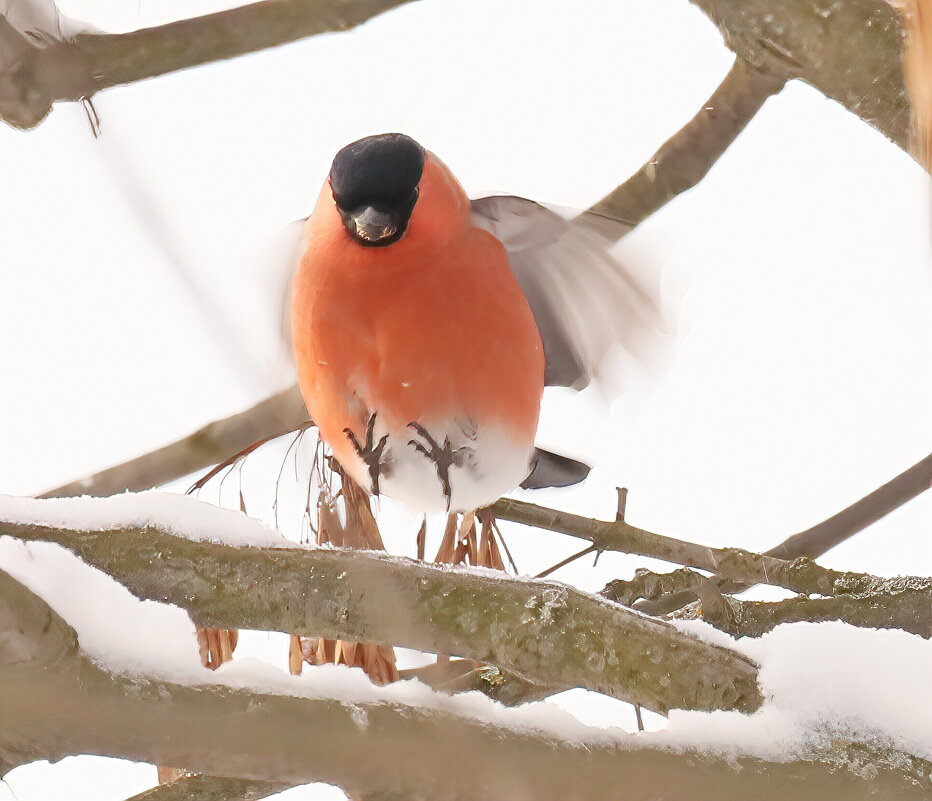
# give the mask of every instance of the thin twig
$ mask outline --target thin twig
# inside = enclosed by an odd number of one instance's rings
[[[816,558],[932,487],[932,455],[926,457],[876,490],[820,523],[802,532],[793,535],[763,554],[789,560],[801,557]],[[666,615],[696,600],[696,593],[688,589],[680,588],[661,595],[640,601],[633,606],[638,610],[651,615]],[[751,583],[718,579],[715,584],[720,592],[734,594],[751,588]]]
[[[600,550],[610,550],[650,557],[715,573],[723,578],[746,583],[768,583],[800,593],[829,595],[870,591],[878,579],[866,574],[835,571],[824,568],[806,557],[789,561],[754,553],[738,548],[713,548],[653,533],[621,521],[601,521],[503,497],[489,508],[499,518],[587,540]]]
[[[592,545],[564,559],[536,575],[535,578],[543,578],[551,574],[557,570],[597,550],[596,546]]]
[[[209,467],[225,459],[261,439],[270,439],[296,430],[309,419],[298,386],[292,386],[242,412],[213,422],[173,443],[85,478],[79,479],[43,493],[40,497],[66,497],[82,495],[106,496],[128,491],[139,491],[149,489]]]

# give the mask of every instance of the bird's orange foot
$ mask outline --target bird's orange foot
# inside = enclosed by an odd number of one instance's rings
[[[427,458],[434,463],[446,503],[446,511],[450,510],[452,492],[449,471],[453,465],[461,467],[471,458],[475,456],[475,450],[467,447],[453,448],[449,436],[445,437],[441,446],[419,422],[409,422],[408,427],[413,428],[422,439],[426,441],[427,445],[413,439],[408,443]]]
[[[379,479],[381,470],[384,448],[389,437],[386,433],[375,444],[374,437],[376,414],[374,411],[369,418],[366,429],[365,444],[360,444],[352,430],[348,428],[344,428],[344,434],[350,439],[354,446],[357,454],[367,465],[371,483],[371,490],[374,495],[379,495]]]

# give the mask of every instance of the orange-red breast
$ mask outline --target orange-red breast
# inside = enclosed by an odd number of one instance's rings
[[[544,383],[578,386],[586,384],[596,362],[619,336],[619,323],[611,320],[633,305],[630,288],[593,228],[574,229],[555,213],[522,198],[499,197],[470,202],[454,175],[437,157],[403,134],[386,134],[358,140],[339,152],[303,231],[302,254],[293,285],[292,336],[300,387],[310,414],[337,459],[359,484],[425,511],[469,510],[486,505],[517,486],[569,485],[585,477],[588,467],[533,447]],[[581,294],[572,284],[596,278]]]

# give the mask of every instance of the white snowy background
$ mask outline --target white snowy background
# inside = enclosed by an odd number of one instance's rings
[[[261,399],[291,381],[277,352],[277,328],[262,253],[279,228],[309,212],[336,149],[359,136],[393,130],[408,132],[446,161],[473,195],[498,190],[583,209],[633,172],[699,108],[727,71],[732,58],[712,24],[685,0],[494,2],[429,0],[398,9],[359,28],[105,92],[95,99],[103,134],[95,140],[80,105],[61,105],[33,132],[0,131],[0,494],[30,495],[164,444]],[[546,398],[540,439],[550,447],[591,460],[597,467],[584,488],[535,495],[533,499],[596,517],[614,514],[614,486],[629,486],[628,520],[651,530],[704,543],[763,549],[839,510],[925,456],[932,440],[932,317],[929,312],[929,178],[911,159],[862,122],[809,87],[795,82],[771,99],[698,187],[667,205],[620,243],[618,255],[658,272],[681,330],[675,361],[659,384],[627,393],[610,411],[597,398],[556,391]],[[898,632],[864,632],[830,624],[780,629],[761,641],[739,646],[767,665],[761,677],[795,726],[802,711],[831,710],[843,728],[855,720],[902,745],[932,741],[914,713],[932,666],[929,643]],[[121,799],[153,784],[154,767],[81,756],[17,769],[0,786],[0,800]],[[932,573],[932,498],[911,502],[819,560],[827,566],[889,575]],[[125,31],[236,5],[198,0],[61,0],[60,11],[106,30]],[[579,541],[508,526],[507,538],[522,573],[534,574],[581,547]],[[586,724],[634,729],[630,706],[574,690],[555,701]],[[590,590],[656,562],[605,553],[597,565],[578,561],[554,576]],[[271,487],[285,445],[268,448],[246,464],[242,476],[251,513],[268,518]],[[388,550],[412,555],[417,518],[387,500],[382,506]],[[236,655],[286,664],[283,635],[246,635]],[[36,587],[81,568],[71,558],[37,546]],[[708,718],[680,712],[670,718],[671,735],[715,740]],[[798,692],[832,660],[860,665],[819,694]],[[343,798],[336,789],[317,786],[283,793],[290,800]],[[899,695],[864,695],[900,666]],[[2,542],[0,566],[25,571],[18,545]],[[282,526],[291,537],[300,535],[300,514],[294,503]],[[167,609],[147,624],[186,629]],[[232,476],[221,500],[235,507],[238,476]],[[83,586],[108,598],[115,590],[89,578]],[[216,482],[200,498],[218,501]],[[741,735],[724,725],[721,741]]]

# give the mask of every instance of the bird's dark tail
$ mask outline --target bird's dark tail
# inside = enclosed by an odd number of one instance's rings
[[[583,463],[536,447],[531,462],[530,473],[519,486],[525,489],[538,489],[552,487],[563,487],[581,483],[588,475],[591,468]]]

